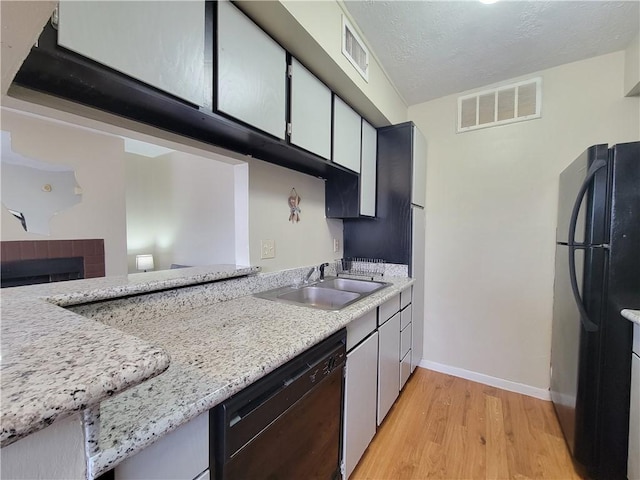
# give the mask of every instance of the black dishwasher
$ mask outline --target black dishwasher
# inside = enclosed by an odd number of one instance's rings
[[[300,355],[216,407],[213,418],[215,474],[217,480],[282,479],[318,479],[329,480],[340,477],[340,441],[343,388],[343,372],[346,356],[346,330],[343,329]]]

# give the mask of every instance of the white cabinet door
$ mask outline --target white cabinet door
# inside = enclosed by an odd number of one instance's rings
[[[338,97],[334,95],[333,130],[333,154],[332,159],[334,163],[341,165],[357,173],[360,173],[362,130],[362,120],[360,116],[343,101]]]
[[[195,479],[209,468],[209,414],[206,412],[166,435],[139,453],[126,459],[114,469],[114,480],[153,480],[157,479],[174,480]]]
[[[630,418],[628,458],[628,480],[640,480],[640,358],[637,354],[632,354],[632,368],[631,391]]]
[[[362,152],[360,176],[360,215],[374,217],[376,214],[376,196],[377,152],[377,133],[376,129],[363,119],[362,122]]]
[[[344,402],[343,449],[343,459],[347,479],[352,473],[361,457],[376,433],[376,405],[377,373],[375,367],[378,355],[378,333],[375,332],[357,347],[347,354]]]
[[[205,58],[205,1],[184,1],[151,2],[99,1],[64,1],[59,3],[58,43],[66,48],[143,82],[200,106],[211,109],[212,95],[212,61]]]
[[[294,57],[291,67],[291,90],[290,94],[291,110],[291,134],[290,139],[291,143],[328,160],[331,154],[331,122],[332,94],[331,90],[305,68]]]
[[[425,137],[422,134],[414,125],[413,127],[412,182],[412,204],[418,205],[424,207],[426,202],[426,164],[427,146]]]
[[[415,280],[412,289],[412,344],[411,371],[413,372],[423,357],[424,329],[424,311],[425,259],[425,215],[422,209],[414,207],[412,215],[412,275]]]
[[[227,1],[219,1],[218,6],[218,26],[217,49],[218,55],[217,106],[218,110],[274,136],[281,139],[285,139],[286,127],[286,51],[233,5]]]
[[[378,402],[377,423],[380,425],[395,401],[399,394],[400,368],[400,314],[396,313],[392,318],[379,328],[378,377]]]

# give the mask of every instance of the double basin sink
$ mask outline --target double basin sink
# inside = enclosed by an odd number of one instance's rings
[[[325,310],[340,310],[370,295],[383,288],[387,287],[391,283],[347,278],[330,277],[323,280],[299,287],[285,287],[259,293],[254,296],[278,302],[305,306]]]

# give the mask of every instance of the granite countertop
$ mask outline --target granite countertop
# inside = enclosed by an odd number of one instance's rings
[[[94,455],[90,459],[91,476],[95,477],[109,470],[126,458],[145,448],[158,438],[211,408],[343,327],[351,321],[392,297],[413,283],[411,278],[384,278],[393,284],[340,311],[326,311],[275,302],[250,296],[242,297],[118,326],[124,332],[160,346],[171,354],[171,363],[167,371],[158,376],[101,403],[97,422],[100,426]]]
[[[2,316],[0,353],[1,399],[2,404],[0,446],[4,447],[25,436],[49,425],[56,420],[98,404],[102,400],[157,375],[167,369],[170,361],[169,353],[157,343],[83,317],[61,307],[81,303],[108,299],[179,287],[255,273],[260,269],[253,267],[240,267],[232,265],[211,266],[55,283],[3,289],[1,295]]]
[[[626,309],[621,310],[621,315],[625,318],[635,323],[640,324],[640,310]]]

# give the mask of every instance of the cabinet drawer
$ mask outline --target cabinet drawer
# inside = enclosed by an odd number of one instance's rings
[[[408,289],[403,290],[400,294],[400,304],[401,302],[400,308],[403,309],[409,305],[412,301],[412,291],[413,287],[409,287]]]
[[[382,325],[400,310],[400,293],[389,300],[379,306],[378,325]]]
[[[407,353],[411,349],[412,335],[412,326],[410,322],[401,332],[400,351],[400,358],[404,358]]]
[[[401,311],[401,330],[404,330],[410,322],[411,324],[412,318],[412,305],[408,305],[405,309]]]
[[[411,350],[404,356],[405,357],[401,360],[400,367],[400,388],[402,389],[406,383],[411,373]]]
[[[374,308],[373,310],[354,320],[347,325],[347,339],[346,348],[348,352],[376,329],[377,323],[377,309]]]

